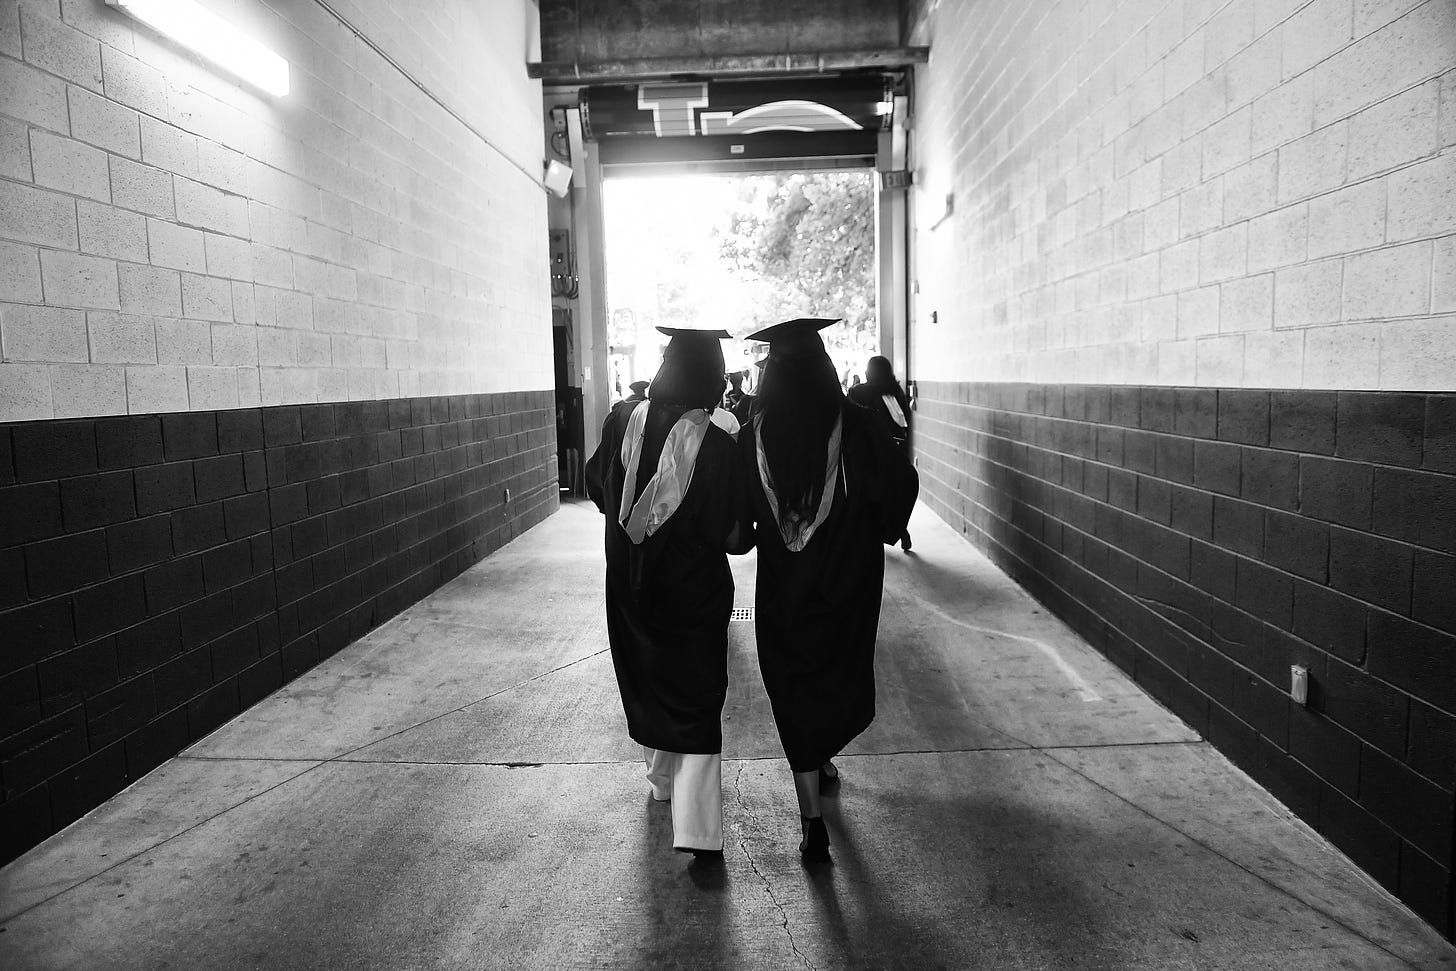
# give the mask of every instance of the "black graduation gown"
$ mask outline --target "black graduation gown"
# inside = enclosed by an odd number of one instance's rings
[[[908,522],[918,491],[918,474],[877,418],[862,407],[844,403],[841,445],[843,475],[837,478],[832,512],[799,553],[785,547],[759,477],[752,424],[745,425],[738,442],[749,477],[749,493],[757,540],[756,631],[761,672],[783,746],[793,772],[812,771],[833,757],[872,722],[875,712],[874,653],[884,574],[883,544],[897,542]]]
[[[644,746],[678,753],[711,754],[722,751],[721,714],[727,687],[727,627],[734,600],[734,587],[726,554],[747,552],[753,541],[746,520],[745,475],[731,436],[716,426],[708,426],[683,503],[665,524],[640,544],[633,544],[617,521],[625,479],[620,447],[631,415],[640,402],[621,402],[604,422],[601,444],[586,466],[587,493],[605,516],[607,628],[614,666],[631,737]],[[652,476],[669,430],[685,410],[653,403],[648,414],[634,501]]]
[[[907,425],[902,426],[895,422],[884,400],[883,392],[873,390],[870,385],[862,383],[850,389],[846,395],[853,402],[880,416],[892,438],[901,449],[908,451],[909,445],[909,425],[912,421],[908,401],[900,401]]]

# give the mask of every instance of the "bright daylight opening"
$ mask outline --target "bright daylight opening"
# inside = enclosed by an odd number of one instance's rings
[[[845,322],[821,332],[846,389],[862,378],[866,360],[879,352],[875,297],[875,192],[872,170],[782,172],[746,175],[693,175],[609,178],[604,183],[604,215],[611,392],[615,400],[625,396],[632,381],[652,379],[668,339],[654,327],[724,328],[737,339],[775,322],[799,316],[843,317]],[[752,363],[766,352],[766,345],[739,339],[724,344],[727,370],[746,372],[745,390],[751,390],[756,374]]]

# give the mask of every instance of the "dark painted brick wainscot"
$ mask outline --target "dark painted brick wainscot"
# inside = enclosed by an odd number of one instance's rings
[[[389,400],[0,425],[0,863],[23,852],[278,687],[410,605],[555,510],[557,503],[553,394],[548,391]]]
[[[1456,774],[1456,394],[1397,393],[920,382],[915,446],[924,500],[1120,667],[1421,915],[1451,936]],[[1291,664],[1309,669],[1310,703],[1300,707],[1288,697]]]

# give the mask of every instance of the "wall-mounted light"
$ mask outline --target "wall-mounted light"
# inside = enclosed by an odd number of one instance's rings
[[[290,91],[288,61],[255,40],[241,34],[237,27],[192,0],[105,0],[108,5],[122,10],[165,36],[197,53],[250,84],[274,96],[286,96]]]
[[[543,180],[543,184],[546,189],[559,197],[565,197],[569,187],[573,172],[572,168],[554,159],[546,163]]]

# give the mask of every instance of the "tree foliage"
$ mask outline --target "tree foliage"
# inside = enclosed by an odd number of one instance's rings
[[[824,333],[832,355],[841,360],[862,362],[867,355],[876,353],[878,329],[875,308],[875,221],[873,185],[864,173],[830,171],[744,177],[726,230],[719,230],[719,252],[742,275],[761,284],[754,302],[765,323],[800,315],[844,317],[845,324]]]

